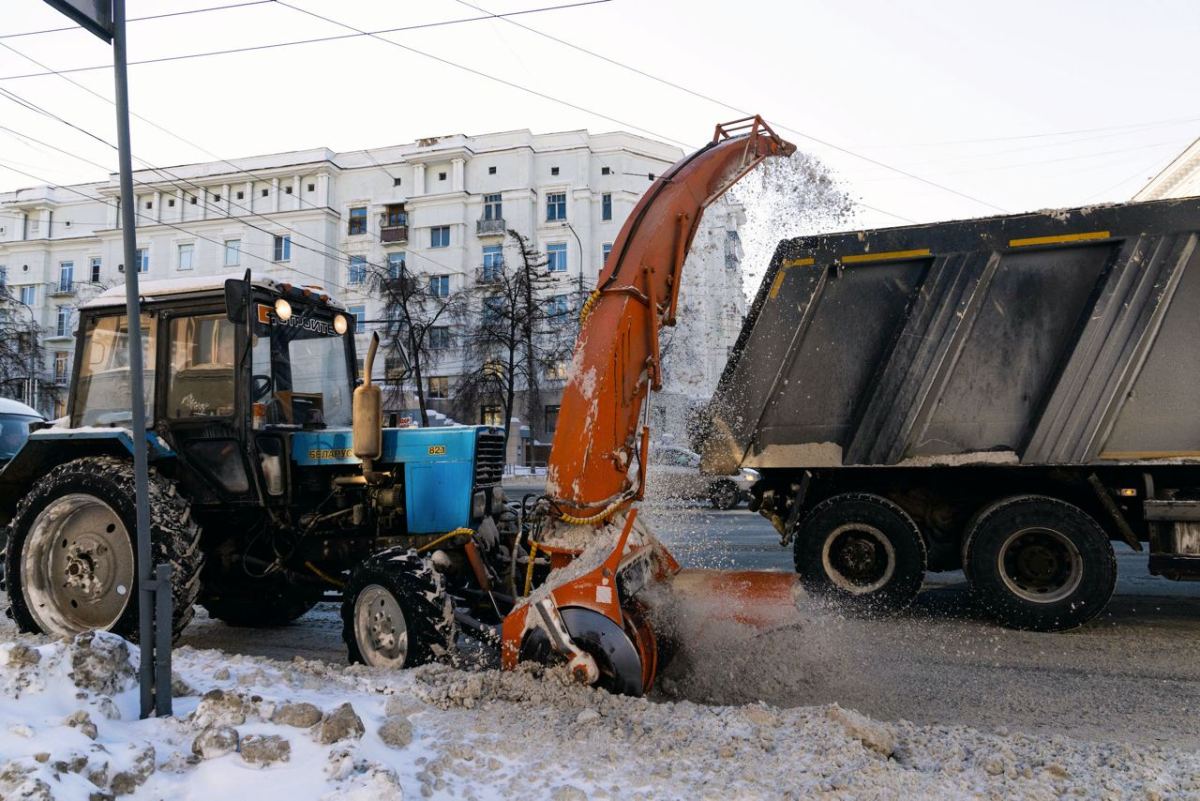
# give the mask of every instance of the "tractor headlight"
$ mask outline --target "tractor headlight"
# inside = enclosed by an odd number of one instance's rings
[[[348,322],[346,317],[342,314],[338,314],[334,317],[333,324],[335,332],[339,335],[345,334],[348,329]]]
[[[285,322],[289,320],[292,314],[292,309],[290,304],[285,298],[280,298],[275,301],[274,308],[275,314],[278,320]]]
[[[473,518],[480,518],[484,516],[487,510],[487,496],[485,492],[481,490],[474,492],[472,500],[472,508],[471,510]]]

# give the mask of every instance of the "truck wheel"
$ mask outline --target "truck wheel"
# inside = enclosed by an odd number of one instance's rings
[[[1002,624],[1014,628],[1041,631],[1057,631],[1077,627],[1098,615],[1113,594],[1116,578],[1116,562],[1110,539],[1093,518],[1074,505],[1050,497],[1030,495],[1005,498],[982,511],[968,537],[965,553],[972,590],[987,610]]]
[[[451,600],[445,591],[443,578],[429,560],[410,549],[395,547],[375,554],[355,568],[344,591],[342,608],[343,634],[351,662],[383,667],[404,668],[424,664],[453,650],[456,635]]]
[[[307,586],[298,585],[287,580],[286,576],[275,574],[262,579],[244,575],[223,575],[212,583],[205,581],[205,596],[199,601],[211,617],[234,627],[278,627],[293,622],[313,608],[320,599],[320,594]]]
[[[716,482],[710,487],[710,500],[714,508],[721,510],[727,510],[735,508],[739,501],[739,491],[736,485],[731,481],[722,479]]]
[[[68,636],[89,629],[108,630],[135,641],[138,633],[138,601],[136,563],[136,520],[133,467],[129,461],[111,457],[87,457],[57,466],[17,504],[10,530],[10,541],[5,555],[8,598],[13,618],[22,631]],[[193,606],[200,588],[200,527],[191,519],[189,502],[178,494],[174,483],[151,470],[149,480],[152,548],[155,562],[172,564],[173,634],[177,638],[194,614]]]
[[[917,526],[902,508],[882,497],[865,493],[846,493],[826,499],[810,510],[797,527],[794,546],[795,566],[804,587],[810,592],[832,598],[864,611],[882,613],[903,609],[911,603],[921,588],[926,568],[926,548]]]

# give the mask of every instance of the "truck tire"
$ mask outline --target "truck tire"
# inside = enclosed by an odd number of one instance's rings
[[[231,574],[222,576],[214,582],[216,587],[205,581],[205,593],[199,602],[211,617],[234,627],[277,627],[289,624],[304,615],[320,601],[320,594],[311,587],[292,583],[283,574],[275,574],[261,579],[244,574],[240,577]]]
[[[881,496],[865,493],[844,493],[824,500],[811,509],[797,526],[794,543],[795,566],[804,587],[811,593],[831,598],[864,612],[883,613],[901,610],[914,600],[922,585],[926,569],[926,548],[918,527],[902,508]]]
[[[1116,560],[1109,537],[1094,519],[1078,507],[1055,498],[1033,495],[1005,498],[982,511],[968,535],[965,552],[972,591],[989,614],[1008,627],[1036,631],[1059,631],[1077,627],[1099,615],[1114,592],[1117,571]]]
[[[21,631],[67,636],[89,629],[108,630],[135,641],[138,635],[138,598],[136,572],[136,521],[133,464],[128,460],[105,456],[78,459],[55,467],[26,494],[15,509],[5,561],[6,587],[13,619]],[[176,484],[151,469],[149,479],[150,532],[154,562],[172,565],[173,636],[177,638],[194,615],[193,605],[200,589],[200,528],[192,518],[188,501],[177,492]]]
[[[713,507],[719,510],[729,510],[735,508],[740,501],[739,490],[735,483],[727,479],[722,479],[713,483],[709,492],[709,499]]]
[[[443,577],[433,566],[431,561],[410,549],[395,547],[376,553],[355,568],[344,591],[342,608],[343,638],[347,645],[350,662],[380,667],[406,668],[424,664],[453,651],[456,634],[451,601],[445,590]]]

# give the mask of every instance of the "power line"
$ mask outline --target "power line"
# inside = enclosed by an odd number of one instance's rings
[[[652,74],[638,68],[513,20],[503,19],[508,23],[565,46],[711,103],[718,105],[745,116],[751,116],[751,112],[729,103]],[[794,128],[779,124],[778,128],[826,147],[905,176],[910,179],[918,181],[1006,214],[1006,209],[975,196],[923,177]],[[490,13],[485,9],[466,0],[456,0],[461,4],[484,13]],[[288,4],[279,0],[281,6]],[[501,18],[499,14],[492,17]]]
[[[218,11],[268,4],[275,0],[249,0],[249,1],[218,6],[163,13],[148,16],[128,18],[126,22],[137,22]],[[78,25],[31,31],[0,35],[0,40],[34,36],[69,31],[77,31],[81,29]]]
[[[376,33],[364,31],[356,27],[291,4],[282,0],[275,0],[278,4],[298,12],[378,40],[401,49],[486,80],[497,83],[533,96],[559,104],[590,115],[680,146],[686,149],[692,149],[691,145],[632,123],[548,94],[436,55],[384,37]]]
[[[932,142],[900,144],[886,144],[872,146],[884,148],[929,147],[965,144],[978,144],[1046,138],[1078,134],[1139,129],[1180,124],[1200,121],[1200,117],[1187,117],[1107,126],[997,137],[938,141]]]
[[[128,66],[159,64],[198,58],[228,55],[357,38],[361,36],[371,36],[455,25],[492,19],[496,15],[487,15],[478,17],[439,21],[391,28],[374,31],[280,42],[176,55],[129,61]],[[68,68],[61,70],[18,74],[0,77],[0,81],[19,80],[65,73],[77,73],[112,69],[111,63],[91,66]],[[515,16],[570,9],[606,3],[612,0],[581,0],[577,2],[502,13],[501,17]]]

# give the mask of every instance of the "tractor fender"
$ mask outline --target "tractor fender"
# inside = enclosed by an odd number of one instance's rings
[[[0,472],[0,525],[6,525],[10,521],[17,502],[28,492],[32,484],[58,465],[83,457],[106,455],[131,459],[133,451],[133,435],[128,429],[114,428],[46,428],[31,433],[27,442]],[[147,431],[145,435],[150,461],[154,462],[175,457],[175,453],[167,443],[153,431]]]

